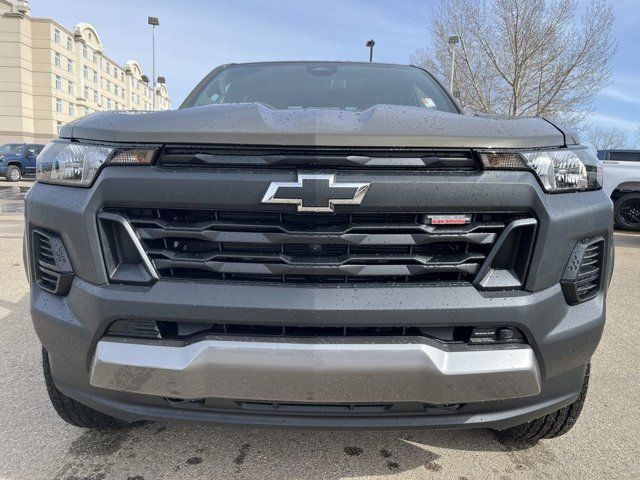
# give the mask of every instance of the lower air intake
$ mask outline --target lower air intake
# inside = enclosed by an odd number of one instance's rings
[[[573,252],[569,263],[565,271],[561,284],[568,303],[573,305],[587,301],[596,297],[599,293],[602,279],[603,263],[605,243],[603,237],[585,240],[577,244]]]
[[[58,235],[52,233],[39,230],[32,231],[33,261],[34,278],[41,289],[57,295],[66,295],[69,291],[74,275],[66,250],[62,241]]]

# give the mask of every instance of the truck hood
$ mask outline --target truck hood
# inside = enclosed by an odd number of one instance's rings
[[[259,103],[213,105],[158,112],[98,112],[68,124],[62,130],[61,137],[67,138],[113,142],[230,144],[366,147],[503,148],[535,148],[564,146],[565,140],[563,132],[543,118],[504,118],[455,114],[412,107],[381,105],[359,112],[324,109],[276,110]]]

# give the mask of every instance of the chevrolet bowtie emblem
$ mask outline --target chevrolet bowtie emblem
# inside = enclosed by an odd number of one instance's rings
[[[311,174],[298,174],[297,182],[272,182],[263,197],[262,203],[283,204],[297,205],[297,212],[334,212],[334,205],[360,205],[371,183],[359,183],[335,182],[335,175]]]

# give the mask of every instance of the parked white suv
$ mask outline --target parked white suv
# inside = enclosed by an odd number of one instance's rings
[[[616,227],[627,230],[640,231],[640,150],[600,150],[597,157],[603,161],[604,171],[604,181],[603,190],[614,200],[615,210],[615,221]]]

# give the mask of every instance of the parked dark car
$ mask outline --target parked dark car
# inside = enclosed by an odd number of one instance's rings
[[[503,438],[532,441],[564,434],[575,424],[586,396],[591,358],[604,330],[606,293],[613,266],[612,202],[602,189],[601,163],[568,131],[543,118],[508,118],[465,115],[444,88],[426,71],[413,66],[326,62],[285,62],[222,66],[205,77],[178,110],[147,113],[98,112],[67,124],[38,157],[38,183],[27,193],[25,257],[31,284],[31,316],[43,349],[43,369],[50,398],[59,416],[73,425],[90,428],[122,427],[139,420],[167,419],[268,426],[343,428],[494,428]]]
[[[45,146],[41,144],[19,144],[14,143],[10,144],[6,144],[0,147],[0,176],[4,176],[7,181],[15,182],[20,180],[24,176],[33,176],[36,172],[36,160],[38,155]]]

